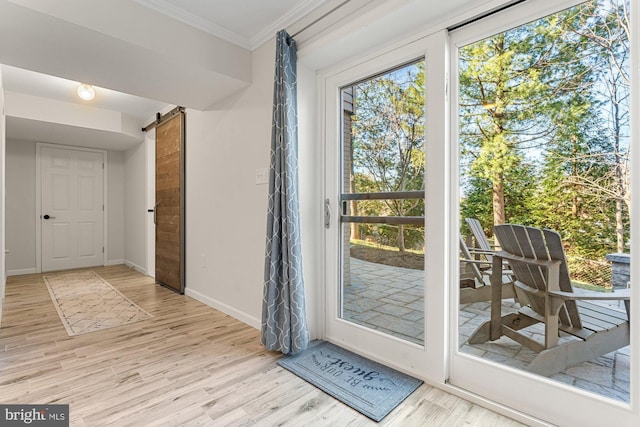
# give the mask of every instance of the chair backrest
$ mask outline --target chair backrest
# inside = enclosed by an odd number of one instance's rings
[[[461,261],[468,261],[465,266],[472,275],[482,284],[484,284],[484,279],[481,271],[476,263],[472,262],[473,258],[471,253],[463,237],[460,234],[459,239]]]
[[[543,229],[512,224],[494,226],[494,233],[503,251],[515,256],[524,258],[544,261],[551,260],[560,260],[559,283],[560,291],[573,292],[569,273],[560,235],[553,230]],[[544,294],[547,290],[547,275],[546,268],[534,266],[525,262],[510,259],[509,264],[517,282],[525,286],[518,287],[526,293],[530,307],[540,315],[545,317],[545,299]],[[565,306],[560,313],[560,319],[563,324],[570,325],[578,328],[582,327],[576,303],[570,300],[565,302]]]
[[[469,227],[473,235],[476,242],[477,247],[483,250],[489,251],[493,250],[493,249],[485,233],[479,220],[475,218],[464,218]]]

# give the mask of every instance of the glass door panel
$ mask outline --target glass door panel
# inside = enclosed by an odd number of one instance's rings
[[[425,171],[424,128],[425,89],[424,84],[424,60],[419,60],[341,88],[342,110],[342,172],[341,209],[342,237],[340,318],[419,345],[424,345],[424,175]]]
[[[590,408],[605,408],[608,402],[631,404],[630,272],[632,223],[631,209],[631,155],[630,0],[593,0],[551,13],[541,13],[532,5],[514,8],[502,17],[491,17],[451,35],[455,43],[452,65],[456,72],[454,131],[457,136],[458,184],[458,248],[456,308],[457,342],[452,359],[452,383],[474,387],[465,375],[487,373],[516,387],[540,387],[549,401],[599,402]],[[520,9],[520,21],[530,11],[540,17],[499,31],[490,31],[517,17]],[[570,413],[549,420],[571,419]],[[527,404],[512,398],[514,406]]]
[[[427,37],[327,77],[324,81],[326,126],[325,223],[326,278],[325,339],[388,365],[422,377],[431,370],[437,371],[438,378],[442,377],[443,365],[430,361],[427,343],[431,338],[425,313],[427,286],[430,277],[425,277],[425,120],[427,77],[431,71],[424,61],[436,39]],[[437,93],[444,93],[443,80],[429,79],[439,84]],[[444,33],[439,33],[438,41],[442,40]]]

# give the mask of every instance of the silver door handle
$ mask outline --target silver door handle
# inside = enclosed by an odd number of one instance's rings
[[[331,213],[330,200],[329,198],[325,199],[324,214],[324,223],[326,229],[330,228]]]
[[[48,215],[49,214],[46,214],[41,217],[46,220],[51,219],[56,219],[56,217]]]

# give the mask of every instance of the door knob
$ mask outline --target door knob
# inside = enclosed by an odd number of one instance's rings
[[[50,219],[54,219],[57,217],[53,217],[47,214],[43,216],[43,219],[47,220]]]

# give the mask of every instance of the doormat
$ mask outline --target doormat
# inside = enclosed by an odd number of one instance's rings
[[[140,321],[152,317],[150,314],[131,301],[95,272],[91,271],[82,271],[44,276],[44,279],[57,312],[69,336],[74,336]]]
[[[380,421],[424,382],[324,341],[315,341],[309,348],[295,355],[284,356],[276,363],[330,395],[365,415],[375,421]]]

